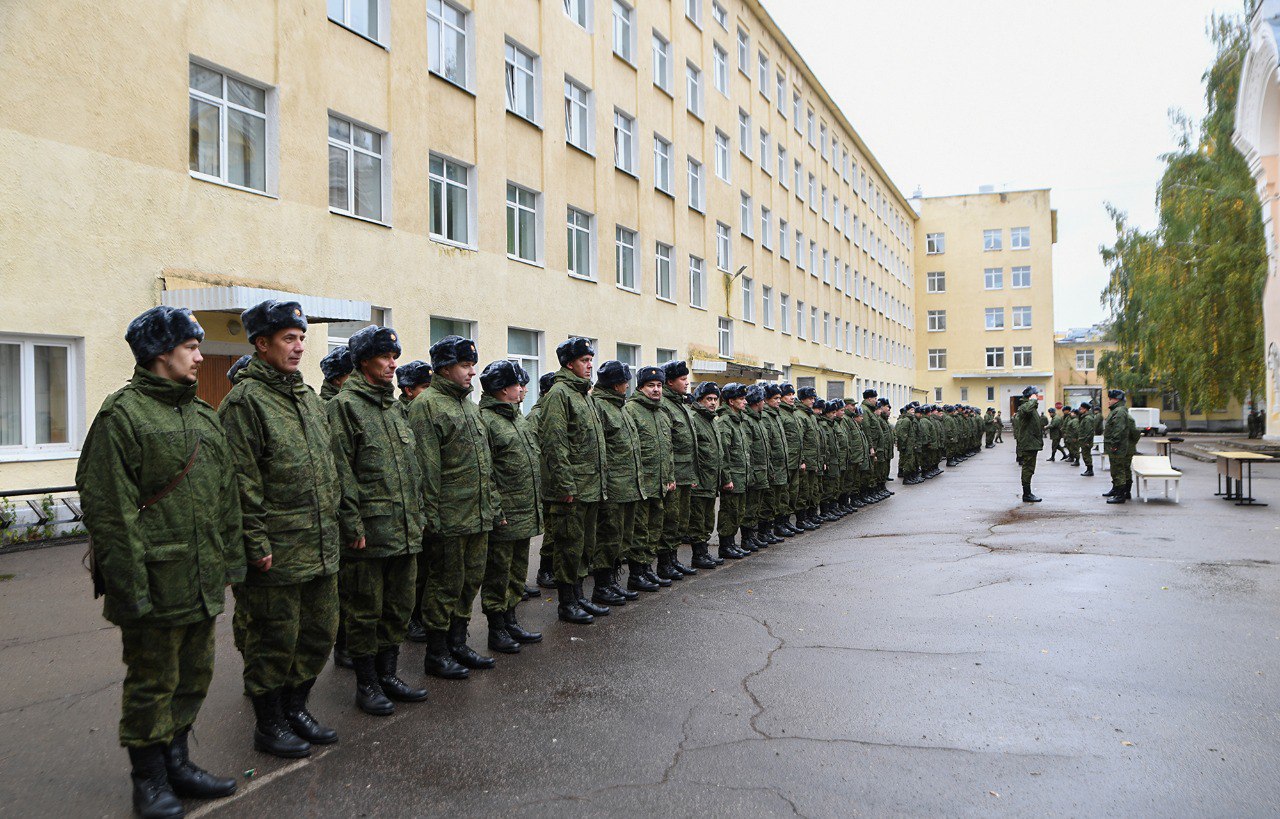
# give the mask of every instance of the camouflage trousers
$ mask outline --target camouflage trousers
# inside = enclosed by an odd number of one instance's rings
[[[841,491],[842,481],[842,474],[839,472],[832,473],[828,471],[828,475],[823,480],[823,493],[822,500],[828,502],[833,501],[837,498]]]
[[[667,493],[663,500],[663,517],[660,541],[658,551],[676,551],[688,534],[692,485],[676,485],[672,492]]]
[[[554,555],[554,540],[550,528],[545,528],[543,534],[539,554],[540,558],[552,558]],[[549,502],[543,502],[543,521],[549,520],[552,504]]]
[[[336,574],[330,574],[299,583],[275,586],[245,585],[242,593],[249,609],[249,623],[246,631],[243,674],[246,693],[254,696],[305,683],[317,677],[324,666],[333,647],[336,633],[339,605]]]
[[[788,472],[788,492],[786,497],[787,513],[791,514],[804,507],[801,498],[803,490],[805,472],[797,468]]]
[[[690,536],[694,543],[699,544],[708,543],[715,528],[715,517],[716,497],[701,497],[696,495],[691,497],[689,530]],[[789,501],[789,492],[784,495]]]
[[[995,432],[994,430],[990,430],[985,433],[985,443],[988,448],[994,446]]]
[[[550,504],[546,528],[554,540],[555,573],[557,582],[563,584],[575,584],[587,575],[590,557],[595,554],[599,508],[600,502],[576,501],[572,503],[555,502]]]
[[[1021,478],[1023,487],[1029,487],[1031,483],[1036,467],[1039,454],[1039,450],[1024,450],[1017,453],[1018,459],[1021,466]]]
[[[1092,449],[1092,441],[1082,441],[1079,448],[1082,459],[1086,468],[1091,470],[1093,468]]]
[[[644,501],[619,503],[607,501],[601,503],[597,517],[595,554],[590,556],[589,566],[591,570],[615,569],[621,560],[631,559],[638,533],[637,527],[640,504]]]
[[[646,564],[652,563],[658,553],[664,532],[665,514],[665,504],[663,498],[650,498],[634,502],[634,516],[633,533],[629,546],[623,555],[627,561]]]
[[[1110,454],[1110,466],[1113,488],[1128,487],[1132,481],[1131,474],[1132,452],[1123,454]]]
[[[427,534],[423,540],[426,575],[422,596],[419,602],[422,622],[428,631],[447,631],[453,619],[469,621],[473,604],[484,577],[488,546],[488,531],[463,535],[441,536]]]
[[[746,492],[725,492],[720,497],[720,505],[717,523],[717,532],[720,537],[734,537],[743,524],[746,499]]]
[[[187,625],[175,626],[125,625],[120,627],[126,672],[123,686],[119,741],[122,747],[138,748],[169,743],[176,735],[193,724],[208,691],[214,668],[214,617]]]
[[[232,625],[233,643],[236,649],[243,657],[249,621],[249,608],[244,593],[244,583],[238,583],[230,586],[235,604],[232,619]]]
[[[499,539],[489,534],[485,570],[481,588],[481,607],[485,614],[501,613],[513,608],[522,600],[528,572],[529,554],[531,538],[515,539]]]
[[[754,526],[759,519],[762,499],[766,490],[761,487],[749,487],[746,491],[740,526]]]
[[[770,501],[767,516],[772,520],[790,513],[790,488],[788,483],[782,483],[769,486]]]
[[[348,555],[342,556],[338,585],[346,649],[352,657],[374,656],[383,649],[396,648],[404,641],[408,622],[414,606],[418,557],[417,553],[381,558],[354,558]]]

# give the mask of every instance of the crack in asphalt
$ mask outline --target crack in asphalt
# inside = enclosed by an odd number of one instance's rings
[[[12,648],[31,646],[50,641],[95,634],[102,632],[116,629],[116,625],[106,625],[98,628],[52,635],[28,640],[17,637],[0,640],[0,651]]]
[[[969,587],[946,592],[942,592],[934,595],[936,597],[953,595],[985,588],[1001,584],[1012,582],[1013,577],[1006,577],[1001,579],[989,582],[979,584]]]
[[[822,645],[808,645],[790,646],[795,649],[830,650],[870,653],[882,653],[906,655],[933,656],[951,657],[956,656],[978,656],[991,653],[986,651],[960,651],[956,652],[902,649]]]
[[[119,687],[123,684],[122,680],[113,679],[105,684],[86,691],[65,694],[0,710],[0,715],[5,715],[44,705],[63,702],[69,700],[75,700],[68,703],[67,708],[75,707],[88,698],[94,696],[114,687]]]

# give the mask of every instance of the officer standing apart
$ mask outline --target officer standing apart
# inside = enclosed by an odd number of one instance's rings
[[[254,746],[259,751],[286,758],[308,757],[312,745],[337,742],[337,732],[317,722],[306,706],[309,694],[334,644],[338,618],[339,527],[337,514],[340,490],[332,452],[332,437],[323,404],[298,371],[305,348],[307,325],[300,303],[267,300],[241,313],[241,322],[256,353],[219,409],[238,473],[248,571],[242,596],[250,609],[245,645],[244,683],[255,710]]]
[[[137,362],[130,382],[105,400],[84,441],[75,479],[95,560],[95,595],[105,593],[103,617],[120,628],[125,666],[119,740],[130,756],[133,808],[143,817],[181,817],[184,811],[177,797],[218,798],[235,793],[236,780],[214,776],[189,761],[188,736],[208,690],[213,671],[215,618],[224,608],[225,584],[240,581],[245,570],[235,472],[223,430],[213,409],[195,396],[204,332],[189,311],[160,306],[144,312],[129,324],[125,337]]]
[[[1123,390],[1111,389],[1108,393],[1110,411],[1105,421],[1104,432],[1104,445],[1111,460],[1112,489],[1106,495],[1108,504],[1122,504],[1131,498],[1132,481],[1131,474],[1131,462],[1140,436],[1135,423],[1129,414],[1125,402],[1126,395]]]
[[[347,649],[356,675],[356,705],[368,715],[387,716],[394,712],[393,700],[416,703],[426,699],[427,691],[409,686],[397,676],[398,658],[414,603],[417,555],[422,549],[421,475],[408,422],[396,402],[394,380],[401,347],[394,329],[374,325],[363,328],[350,337],[348,346],[356,369],[326,406],[332,435],[333,452],[341,489],[338,519],[342,546],[339,589]]]
[[[1036,387],[1028,386],[1023,390],[1022,399],[1014,418],[1014,431],[1017,454],[1021,467],[1021,476],[1024,502],[1041,502],[1040,498],[1031,493],[1031,484],[1039,452],[1043,449],[1044,441],[1036,397]]]

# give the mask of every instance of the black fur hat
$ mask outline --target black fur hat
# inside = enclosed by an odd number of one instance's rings
[[[863,391],[862,395],[864,399],[877,397],[879,395],[875,389],[868,388]]]
[[[235,384],[236,377],[253,358],[252,354],[245,354],[240,357],[228,370],[226,375],[228,380]]]
[[[766,399],[780,396],[781,392],[778,385],[771,382],[762,385],[765,392]]]
[[[798,390],[797,395],[800,400],[803,400],[811,398],[817,398],[817,393],[815,387],[802,387]]]
[[[595,356],[595,351],[588,339],[583,337],[572,337],[558,345],[556,350],[557,358],[561,366],[565,366],[571,362],[588,355]]]
[[[721,396],[726,401],[745,397],[747,389],[743,384],[736,382],[732,382],[721,388]]]
[[[432,368],[437,372],[442,368],[460,363],[478,363],[478,353],[474,341],[455,335],[449,335],[432,345],[429,350]]]
[[[823,399],[819,398],[815,400],[815,401],[812,407],[813,411],[823,412],[825,413],[827,406],[827,402]]]
[[[339,346],[330,352],[322,358],[320,365],[324,379],[330,381],[353,372],[355,364],[347,346]]]
[[[779,385],[780,394],[783,396],[792,395],[796,393],[795,387],[790,382],[784,382]]]
[[[392,351],[398,359],[401,352],[401,346],[398,339],[398,335],[392,328],[370,325],[354,333],[348,340],[348,347],[355,365]]]
[[[712,395],[721,396],[721,391],[719,385],[714,382],[701,382],[692,392],[693,396],[696,401],[700,401],[708,395]]]
[[[619,384],[630,381],[632,373],[628,365],[615,359],[605,362],[597,368],[596,373],[598,385],[604,388],[612,388]]]
[[[758,403],[762,403],[765,399],[765,392],[762,386],[753,384],[747,388],[746,394],[748,404],[753,405]]]
[[[847,410],[855,416],[861,417],[862,413],[862,409],[860,404],[854,403],[847,405]]]
[[[528,385],[531,379],[527,371],[519,364],[515,363],[514,365],[517,372],[517,382],[520,386],[524,387]]]
[[[203,341],[204,331],[188,309],[165,306],[158,306],[149,309],[132,320],[126,329],[125,340],[129,345],[137,363],[144,366],[160,355],[167,353],[191,338]]]
[[[1088,410],[1092,409],[1092,405],[1088,402],[1082,402],[1079,407],[1079,409]]]
[[[639,369],[636,376],[636,384],[639,386],[651,381],[665,381],[669,377],[664,375],[664,368],[653,366],[646,366]],[[682,364],[684,362],[677,362]]]
[[[554,382],[555,374],[553,371],[542,375],[538,380],[539,396],[545,395],[551,388]]]
[[[889,407],[891,402],[886,398],[879,398],[877,402],[877,407]]]
[[[397,385],[402,389],[407,389],[423,385],[430,385],[433,371],[429,364],[420,360],[415,360],[400,366],[396,369],[396,375]]]
[[[1125,391],[1120,389],[1110,389],[1108,392],[1108,397],[1114,399],[1124,400],[1126,396]]]
[[[664,380],[671,381],[690,374],[687,364],[684,360],[673,360],[660,365],[664,375]]]
[[[481,387],[485,393],[494,393],[519,383],[519,377],[515,364],[507,360],[503,359],[492,362],[485,367],[480,377]]]
[[[295,328],[304,332],[309,328],[300,303],[289,301],[285,302],[269,299],[251,307],[241,313],[241,323],[251,344],[259,336],[270,336],[285,328]]]
[[[1032,397],[1036,394],[1036,388],[1033,386],[1027,386],[1022,392],[1022,397],[1025,399]]]

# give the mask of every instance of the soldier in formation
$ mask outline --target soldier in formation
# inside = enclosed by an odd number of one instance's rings
[[[1113,485],[1110,491],[1104,494],[1108,504],[1122,504],[1131,498],[1132,483],[1131,464],[1141,435],[1127,409],[1125,401],[1127,395],[1123,390],[1113,389],[1108,391],[1109,413],[1106,419],[1103,434],[1105,448],[1111,463],[1111,473]]]

